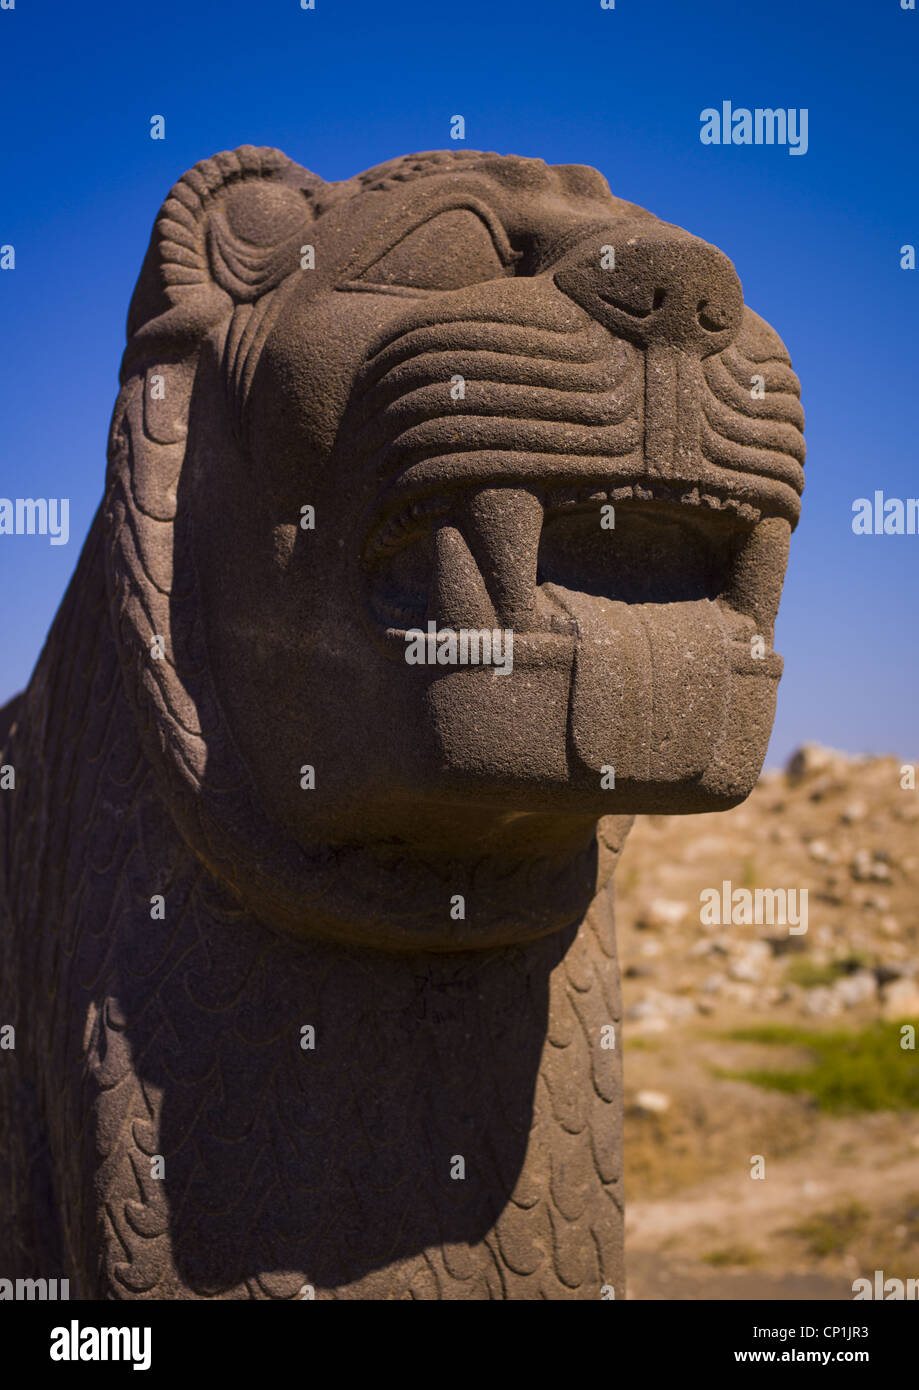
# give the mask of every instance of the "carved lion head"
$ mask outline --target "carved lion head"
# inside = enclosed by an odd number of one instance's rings
[[[799,386],[780,338],[746,306],[732,264],[714,247],[614,196],[596,170],[472,152],[437,152],[397,159],[346,182],[327,184],[275,150],[244,147],[198,164],[173,188],[158,217],[129,313],[128,340],[111,434],[106,504],[110,592],[123,665],[150,761],[179,826],[200,857],[270,925],[391,947],[472,948],[528,939],[575,921],[596,889],[598,818],[729,808],[750,792],[765,754],[782,662],[771,646],[791,530],[798,518],[804,453]],[[409,663],[407,634],[415,630],[512,634],[512,665]]]

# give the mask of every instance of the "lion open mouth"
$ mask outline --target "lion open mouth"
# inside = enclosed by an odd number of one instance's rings
[[[702,775],[730,720],[728,705],[750,682],[765,695],[764,679],[776,683],[783,665],[771,646],[790,532],[799,510],[801,445],[791,381],[785,364],[746,356],[738,345],[704,364],[674,349],[673,359],[641,353],[593,322],[565,332],[478,322],[421,326],[397,334],[369,360],[357,399],[354,439],[377,486],[360,559],[369,624],[393,661],[404,661],[409,630],[513,632],[514,673],[498,694],[489,671],[428,670],[432,707],[445,706],[441,721],[456,720],[458,706],[446,687],[454,681],[479,721],[463,735],[474,744],[488,727],[512,729],[523,707],[540,726],[556,728],[570,758],[593,771],[612,764],[625,782],[687,781]],[[775,396],[759,419],[751,416],[742,384],[758,369]],[[462,404],[444,406],[449,381],[463,381]],[[445,327],[453,334],[453,353],[444,353]]]
[[[557,477],[543,486],[470,488],[411,497],[370,532],[364,554],[367,599],[372,620],[394,659],[404,659],[406,631],[434,621],[440,629],[512,628],[515,663],[531,683],[539,669],[568,668],[567,740],[578,761],[595,771],[614,765],[619,776],[638,780],[701,775],[724,721],[732,673],[778,680],[782,661],[771,649],[771,635],[787,551],[789,523],[727,494],[696,487],[681,490],[658,480],[559,483]],[[431,678],[451,678],[440,668]]]
[[[591,613],[617,605],[717,604],[737,638],[748,643],[751,627],[771,634],[778,598],[766,563],[764,593],[749,579],[750,557],[776,547],[783,560],[787,532],[797,519],[802,476],[798,431],[774,419],[798,405],[780,396],[770,416],[751,420],[739,383],[758,367],[778,390],[787,388],[785,365],[753,362],[733,347],[725,357],[672,379],[673,390],[689,390],[694,400],[696,444],[676,446],[665,469],[648,465],[645,438],[662,388],[644,355],[592,322],[568,332],[477,322],[418,326],[396,335],[369,360],[358,398],[357,439],[380,488],[365,534],[362,561],[367,603],[374,628],[399,642],[406,630],[433,621],[445,627],[511,626],[517,639],[576,634]],[[444,384],[456,370],[464,382],[464,403],[444,413]],[[443,349],[446,329],[454,339],[449,361]]]
[[[696,488],[683,492],[653,479],[642,483],[591,483],[530,488],[542,511],[538,544],[537,586],[555,585],[626,602],[678,602],[688,598],[717,599],[730,585],[730,569],[747,533],[763,516],[758,508],[726,495]],[[462,511],[454,494],[434,493],[410,499],[372,530],[363,552],[375,622],[399,630],[438,616],[431,608],[436,531]]]
[[[402,641],[405,631],[433,620],[442,626],[513,625],[519,637],[550,633],[576,635],[585,611],[612,605],[668,605],[709,601],[749,622],[767,620],[749,587],[739,587],[745,555],[764,518],[759,508],[729,495],[699,488],[683,489],[648,478],[642,482],[608,481],[467,489],[408,497],[370,531],[363,552],[367,599],[374,624],[392,640]],[[494,523],[475,515],[484,504],[494,515]]]

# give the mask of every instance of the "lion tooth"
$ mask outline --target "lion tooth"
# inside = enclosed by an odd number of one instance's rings
[[[484,580],[500,624],[523,631],[535,629],[537,625],[536,608],[537,556],[544,517],[543,505],[538,496],[526,487],[481,488],[464,498],[456,515]]]
[[[439,628],[463,629],[490,628],[497,626],[495,613],[479,568],[464,537],[455,525],[445,523],[437,527],[434,538],[434,557],[426,619],[435,621]]]

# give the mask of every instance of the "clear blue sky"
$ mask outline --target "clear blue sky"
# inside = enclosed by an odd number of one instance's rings
[[[919,536],[853,536],[851,502],[880,488],[889,496],[918,496],[919,272],[899,269],[899,247],[919,240],[917,125],[919,13],[901,11],[899,0],[773,0],[757,6],[730,0],[618,0],[612,12],[595,0],[320,0],[306,13],[296,0],[159,0],[153,5],[20,0],[0,17],[0,242],[16,245],[16,269],[0,273],[0,496],[71,497],[71,543],[53,548],[46,538],[0,536],[0,702],[25,685],[77,558],[100,495],[127,307],[157,209],[173,182],[196,160],[243,143],[276,146],[326,179],[340,179],[399,153],[450,147],[449,117],[464,114],[468,147],[595,165],[616,193],[717,244],[734,260],[750,304],[777,326],[803,382],[809,454],[803,519],[796,533],[776,643],[786,660],[770,763],[808,738],[856,751],[917,755]],[[702,146],[699,113],[725,100],[737,106],[809,109],[809,150],[797,158],[781,147]],[[166,116],[166,141],[148,138],[154,114]]]

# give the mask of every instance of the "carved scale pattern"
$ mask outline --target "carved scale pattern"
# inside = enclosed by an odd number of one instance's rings
[[[324,945],[299,946],[272,934],[238,909],[186,846],[157,795],[123,691],[105,594],[100,522],[97,518],[2,758],[17,768],[17,789],[0,800],[0,1020],[16,1024],[16,1051],[0,1053],[0,1247],[13,1253],[11,1275],[69,1276],[78,1298],[291,1298],[312,1283],[317,1298],[597,1298],[604,1282],[621,1291],[621,1162],[616,1117],[621,1089],[619,1050],[601,1048],[601,1029],[620,1018],[611,904],[601,891],[580,930],[527,947],[460,957],[397,957]],[[165,920],[150,918],[150,897],[165,896]],[[316,1028],[316,1049],[301,1050],[300,1029]],[[151,1178],[151,1156],[165,1158],[165,1178]],[[465,1158],[465,1179],[449,1177],[456,1155]]]

